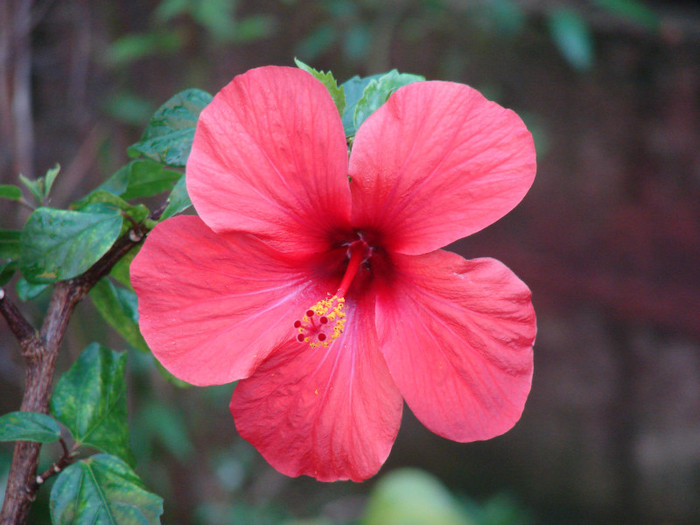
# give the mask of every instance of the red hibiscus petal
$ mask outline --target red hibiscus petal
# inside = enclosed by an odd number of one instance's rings
[[[353,224],[365,229],[391,233],[386,240],[387,248],[406,254],[427,253],[482,229],[502,217],[519,203],[532,184],[536,169],[535,151],[531,135],[515,113],[487,100],[477,91],[465,85],[447,82],[417,82],[401,88],[379,109],[363,123],[356,135],[349,167],[353,200]]]
[[[310,284],[309,277],[294,269],[276,253],[252,236],[240,234],[217,235],[195,216],[181,216],[165,220],[152,231],[131,266],[131,279],[139,300],[140,327],[143,335],[157,359],[175,376],[192,384],[205,385],[228,383],[248,376],[276,345],[295,334],[293,324],[296,316],[306,308],[310,297],[322,293]]]
[[[200,115],[187,168],[187,189],[197,212],[208,226],[218,232],[235,230],[254,233],[279,250],[298,253],[315,253],[328,248],[328,229],[348,224],[350,209],[350,196],[347,177],[347,150],[342,124],[336,108],[325,86],[301,69],[269,66],[252,70],[238,76],[218,93]]]
[[[492,259],[466,260],[455,254],[440,250],[423,256],[395,256],[396,279],[391,286],[378,291],[376,320],[380,345],[392,375],[411,410],[428,429],[446,438],[461,442],[488,439],[509,430],[519,419],[530,389],[533,366],[532,346],[537,329],[529,289],[504,264]]]
[[[322,481],[349,480],[361,481],[375,474],[388,456],[399,428],[403,403],[400,395],[390,376],[383,358],[377,347],[373,316],[373,301],[366,299],[359,309],[348,303],[346,331],[328,348],[314,348],[295,342],[281,346],[247,379],[237,384],[231,402],[231,410],[239,434],[254,445],[272,466],[288,476],[308,475]]]

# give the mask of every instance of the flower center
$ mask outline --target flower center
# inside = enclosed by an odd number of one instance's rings
[[[308,343],[313,349],[320,346],[327,347],[343,333],[346,315],[344,311],[345,303],[345,295],[363,261],[370,255],[371,249],[365,241],[361,239],[349,244],[347,250],[349,261],[344,275],[335,294],[322,299],[308,309],[302,318],[295,321],[293,326],[298,332],[296,339],[301,343]]]

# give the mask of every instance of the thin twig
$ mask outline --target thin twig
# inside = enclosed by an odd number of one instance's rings
[[[59,473],[72,463],[76,461],[77,451],[70,451],[62,437],[59,441],[63,449],[63,455],[40,475],[36,477],[35,484],[36,486],[31,489],[36,492],[41,484],[51,477]]]

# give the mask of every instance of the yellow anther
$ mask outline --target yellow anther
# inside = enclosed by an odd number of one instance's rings
[[[327,347],[342,334],[344,329],[346,316],[344,312],[345,298],[335,295],[321,300],[309,308],[301,319],[295,322],[294,325],[298,332],[297,340],[300,342],[307,342],[313,349],[320,346]]]

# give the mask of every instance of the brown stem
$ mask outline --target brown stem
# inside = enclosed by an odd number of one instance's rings
[[[20,343],[26,366],[24,396],[20,410],[33,412],[48,413],[50,394],[57,356],[71,315],[76,305],[102,277],[108,274],[116,262],[144,238],[148,230],[144,225],[137,225],[117,241],[104,256],[82,275],[69,280],[56,283],[42,327],[38,333],[4,295],[0,295],[0,311]],[[0,525],[14,525],[26,523],[30,508],[39,486],[36,471],[41,447],[40,443],[20,441],[16,444],[0,517]]]
[[[47,469],[40,475],[36,477],[35,483],[36,487],[31,488],[35,491],[38,490],[39,486],[51,477],[59,473],[76,460],[77,451],[70,452],[64,440],[60,438],[60,443],[63,449],[63,455]]]

